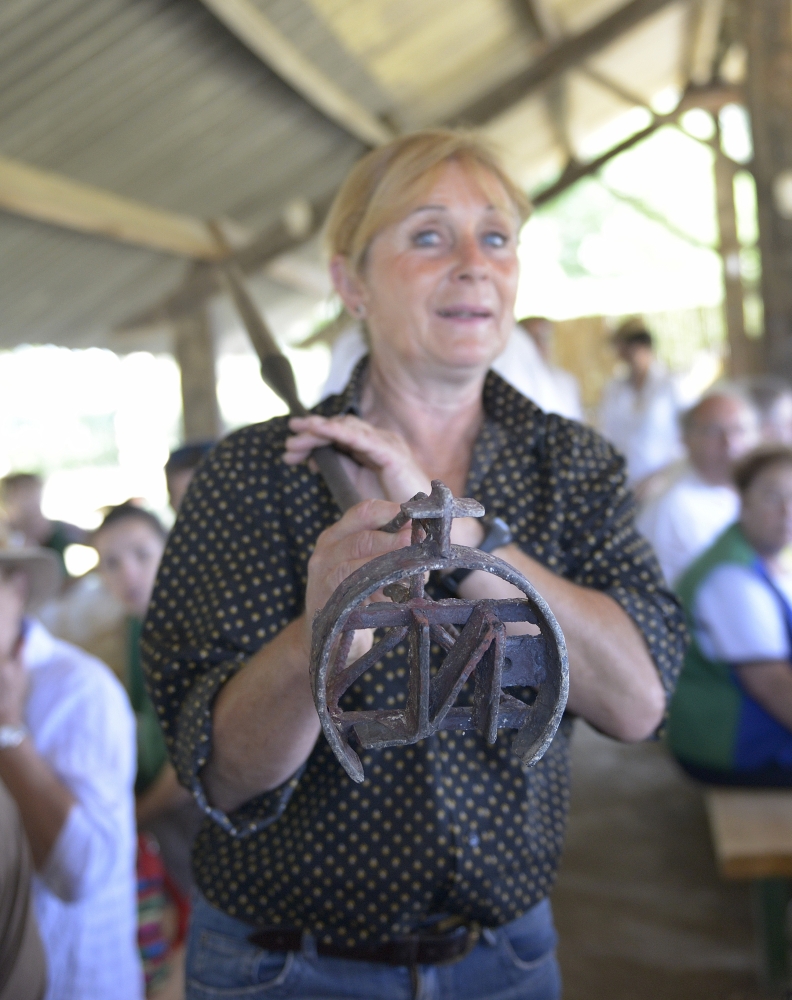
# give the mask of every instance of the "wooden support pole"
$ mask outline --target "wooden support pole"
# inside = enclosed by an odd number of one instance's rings
[[[222,428],[217,398],[214,341],[206,309],[199,309],[182,316],[174,322],[174,353],[181,372],[181,387],[183,410],[184,443],[215,440],[221,436]]]
[[[720,143],[715,143],[714,171],[719,239],[718,249],[722,260],[724,276],[724,310],[729,347],[729,374],[733,377],[743,376],[751,373],[753,368],[752,343],[746,338],[744,320],[744,291],[741,273],[740,246],[738,238],[736,212],[734,200],[734,166],[720,150]]]
[[[789,0],[746,0],[745,7],[748,66],[747,96],[752,125],[754,152],[753,168],[757,192],[765,324],[765,363],[768,370],[792,379],[792,5]]]

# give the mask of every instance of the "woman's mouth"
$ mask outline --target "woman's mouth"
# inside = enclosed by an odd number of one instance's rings
[[[443,318],[456,320],[469,321],[484,320],[492,318],[492,311],[483,307],[469,306],[455,306],[438,309],[437,314]]]

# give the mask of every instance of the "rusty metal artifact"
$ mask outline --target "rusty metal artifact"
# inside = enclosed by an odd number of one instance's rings
[[[348,737],[365,749],[412,744],[442,729],[477,731],[492,745],[500,728],[517,729],[511,749],[526,766],[538,762],[555,735],[567,701],[568,667],[564,636],[551,611],[529,582],[509,564],[481,550],[450,544],[452,518],[484,515],[484,508],[474,499],[457,499],[436,479],[430,497],[419,492],[385,530],[396,530],[412,520],[412,545],[374,559],[345,579],[314,619],[311,670],[314,698],[325,736],[346,772],[358,783],[364,780],[363,764]],[[400,643],[407,644],[410,670],[404,707],[347,712],[340,707],[341,696],[365,673]],[[510,582],[526,596],[520,598],[469,600],[457,599],[433,600],[424,593],[425,574],[434,571],[448,572],[457,568],[483,570]],[[347,663],[356,630],[381,629],[372,647],[352,662]],[[509,635],[505,623],[528,623],[538,627],[538,634]],[[442,663],[432,677],[429,648],[434,642],[446,653]],[[532,702],[524,702],[504,689],[524,686],[536,691]],[[469,677],[473,688],[472,705],[455,704]],[[391,601],[369,600],[380,588]]]

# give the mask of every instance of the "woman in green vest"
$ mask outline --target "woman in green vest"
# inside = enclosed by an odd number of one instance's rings
[[[668,741],[672,751],[689,774],[708,783],[768,786],[792,786],[792,574],[780,556],[792,540],[792,449],[775,446],[756,450],[737,464],[734,479],[742,500],[741,515],[685,573],[676,587],[686,611],[692,639],[670,711]]]

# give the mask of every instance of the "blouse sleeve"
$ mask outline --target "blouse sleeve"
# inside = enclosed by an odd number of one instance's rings
[[[255,832],[277,819],[285,808],[300,773],[278,789],[262,794],[228,815],[208,804],[200,776],[211,752],[213,702],[221,688],[259,648],[269,641],[302,611],[304,584],[296,571],[283,521],[290,513],[288,490],[282,483],[287,469],[282,459],[286,425],[281,418],[245,429],[224,440],[203,464],[191,484],[162,561],[141,644],[148,685],[180,782],[192,791],[201,809],[235,837]]]

